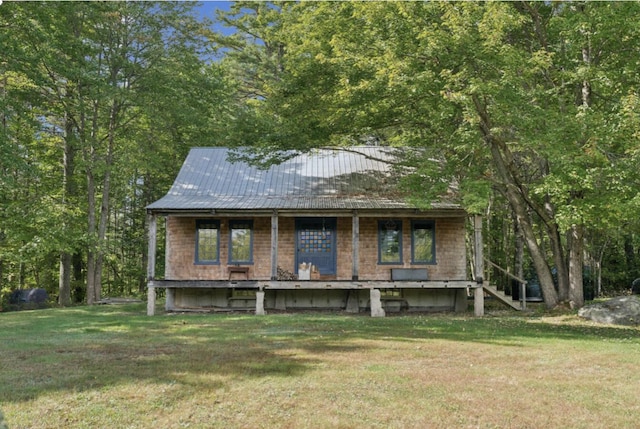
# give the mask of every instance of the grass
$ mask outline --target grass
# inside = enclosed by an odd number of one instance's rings
[[[640,426],[640,328],[600,326],[581,320],[571,313],[553,315],[505,313],[479,318],[451,315],[411,315],[373,319],[367,316],[320,313],[277,314],[259,317],[248,314],[204,314],[146,316],[142,304],[46,310],[0,314],[0,406],[10,428],[357,428],[634,428]]]

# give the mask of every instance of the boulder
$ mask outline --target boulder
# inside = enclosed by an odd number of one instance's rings
[[[631,296],[623,296],[611,299],[607,301],[583,307],[579,310],[578,315],[582,317],[599,323],[621,325],[634,326],[640,325],[640,296],[633,295]]]

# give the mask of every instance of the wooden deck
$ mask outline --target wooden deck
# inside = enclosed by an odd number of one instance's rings
[[[177,289],[190,288],[219,289],[223,288],[246,289],[296,290],[327,289],[461,289],[482,287],[482,285],[470,280],[440,280],[418,281],[390,281],[368,280],[359,281],[339,280],[301,280],[285,281],[263,280],[153,280],[148,283],[149,288],[173,288]]]

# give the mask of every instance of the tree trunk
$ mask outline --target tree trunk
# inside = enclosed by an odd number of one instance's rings
[[[100,212],[98,213],[96,205],[96,194],[95,179],[92,172],[88,171],[89,217],[89,233],[95,240],[88,253],[88,283],[87,300],[88,304],[93,304],[101,299],[102,285],[102,273],[107,225],[108,221],[111,177],[111,170],[113,162],[113,155],[115,140],[115,133],[117,122],[117,117],[119,108],[117,102],[113,101],[111,108],[107,139],[108,143],[105,160],[101,197]],[[96,158],[92,154],[92,161]],[[96,150],[92,148],[92,153]]]
[[[507,184],[507,196],[519,224],[521,226],[525,242],[529,251],[535,269],[538,276],[545,304],[547,308],[551,309],[558,305],[558,296],[555,287],[551,271],[548,265],[544,254],[535,237],[535,233],[530,218],[527,216],[526,207],[518,197],[513,184]]]
[[[546,308],[555,308],[558,304],[558,295],[556,291],[552,275],[543,250],[536,239],[532,221],[527,210],[529,202],[512,171],[509,164],[513,157],[505,143],[492,133],[493,128],[485,105],[477,96],[473,98],[475,107],[480,119],[479,125],[485,141],[488,144],[497,174],[501,182],[501,190],[507,199],[520,226],[535,269],[538,276]]]
[[[68,115],[65,122],[65,130],[63,154],[63,188],[62,205],[66,208],[70,203],[71,197],[75,195],[75,187],[73,183],[73,179],[75,152],[75,148],[73,147],[74,131],[73,124]],[[71,253],[65,250],[60,255],[59,291],[58,302],[60,306],[69,306],[71,303],[71,266],[72,258]],[[63,228],[67,236],[70,228],[68,220],[64,222]]]
[[[62,252],[60,256],[59,288],[58,304],[62,306],[69,306],[71,303],[71,260],[72,258],[70,252]]]
[[[569,293],[568,294],[569,286],[569,275],[567,265],[567,259],[565,256],[565,251],[562,245],[560,234],[555,223],[552,225],[548,225],[547,228],[550,240],[551,250],[553,256],[553,260],[556,271],[557,288],[558,292],[558,298],[560,302],[564,302],[568,301]]]
[[[570,230],[569,249],[569,303],[572,308],[581,308],[584,304],[583,280],[584,246],[584,227],[581,225],[572,225]]]
[[[521,279],[525,279],[524,268],[524,241],[523,236],[522,229],[516,219],[514,218],[513,224],[514,224],[515,245],[514,260],[514,268],[515,276]],[[519,288],[519,285],[515,286]]]
[[[567,264],[567,260],[565,256],[565,251],[562,244],[561,234],[557,224],[554,220],[555,218],[555,208],[547,198],[544,203],[542,220],[546,230],[550,245],[553,262],[556,272],[556,277],[558,296],[559,302],[566,302],[568,299],[568,289],[569,277]],[[541,160],[540,167],[544,175],[550,174],[550,168],[548,160]]]
[[[89,249],[87,253],[87,304],[92,305],[96,302],[96,254],[98,244],[96,238],[96,214],[95,181],[90,167],[88,167],[87,172],[88,213],[88,233],[90,238]]]
[[[100,221],[98,227],[98,244],[95,263],[95,281],[94,285],[96,301],[101,299],[102,285],[102,270],[104,258],[104,250],[105,246],[101,245],[106,242],[106,233],[109,215],[111,172],[114,156],[115,135],[119,108],[117,101],[113,101],[110,111],[108,135],[107,139],[108,143],[105,164],[105,169],[102,187],[102,196],[100,212]]]

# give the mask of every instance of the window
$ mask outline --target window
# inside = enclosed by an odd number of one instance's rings
[[[232,220],[229,225],[230,229],[229,256],[229,263],[252,263],[253,222],[249,220]]]
[[[435,263],[435,227],[433,221],[416,220],[412,222],[412,264],[431,264]]]
[[[198,264],[219,264],[219,236],[220,226],[219,221],[213,220],[196,220],[196,243],[195,262]]]
[[[379,222],[378,229],[378,248],[379,264],[397,264],[402,263],[402,222],[398,220],[385,220]]]

